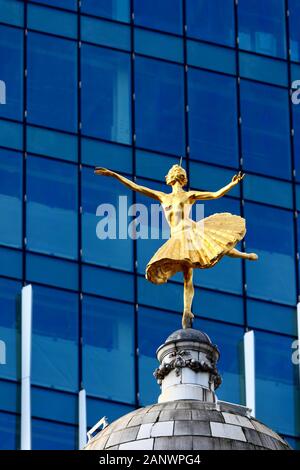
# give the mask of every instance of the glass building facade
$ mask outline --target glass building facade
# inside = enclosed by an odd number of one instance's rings
[[[164,176],[181,155],[193,189],[215,190],[229,182],[236,171],[246,171],[246,179],[224,198],[205,203],[205,215],[224,210],[247,217],[248,232],[241,248],[258,253],[260,259],[256,264],[226,258],[211,270],[195,272],[195,327],[205,330],[222,351],[219,368],[224,380],[217,396],[223,400],[244,404],[243,335],[248,328],[256,333],[256,417],[286,437],[293,447],[300,447],[299,370],[292,362],[292,345],[297,336],[296,304],[299,297],[300,205],[300,105],[294,105],[290,97],[291,82],[300,78],[300,0],[44,0],[34,1],[0,0],[0,80],[6,84],[6,104],[0,105],[0,339],[6,345],[6,364],[0,364],[0,449],[20,448],[20,291],[25,282],[33,285],[32,392],[32,449],[77,449],[78,419],[78,391],[84,387],[87,393],[87,418],[89,428],[105,414],[110,421],[132,410],[156,401],[160,390],[151,374],[156,366],[155,349],[181,324],[182,288],[180,276],[158,288],[144,280],[145,265],[162,241],[137,239],[100,240],[96,237],[97,207],[103,202],[119,206],[119,195],[127,196],[129,202],[150,203],[143,197],[132,193],[110,178],[94,177],[94,165],[108,167],[153,188],[164,189]]]

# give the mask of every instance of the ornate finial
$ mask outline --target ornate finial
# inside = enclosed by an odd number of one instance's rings
[[[188,328],[177,330],[168,337],[164,344],[159,347],[157,351],[157,357],[160,363],[159,367],[155,370],[153,374],[161,388],[161,394],[159,398],[159,402],[170,401],[177,399],[195,399],[207,402],[213,402],[216,400],[215,391],[221,383],[221,379],[216,366],[219,356],[218,348],[214,345],[206,334],[198,330]]]

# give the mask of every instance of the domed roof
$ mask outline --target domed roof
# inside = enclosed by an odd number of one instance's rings
[[[277,434],[254,418],[250,416],[248,408],[219,401],[215,403],[203,402],[199,400],[176,400],[168,402],[160,403],[138,409],[122,417],[110,424],[101,431],[86,445],[85,450],[134,450],[138,449],[145,450],[201,450],[205,449],[218,450],[243,450],[286,450],[290,449],[289,445]]]
[[[212,344],[212,343],[208,335],[202,331],[191,328],[187,328],[185,329],[181,329],[177,330],[170,335],[168,337],[165,342],[165,344],[175,341],[194,341],[207,344]]]

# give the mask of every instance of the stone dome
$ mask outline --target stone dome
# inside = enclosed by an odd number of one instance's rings
[[[279,435],[251,416],[248,408],[223,402],[213,403],[202,402],[198,400],[178,400],[153,405],[138,409],[118,419],[107,426],[90,441],[84,449],[89,450],[179,450],[289,450],[289,446]]]
[[[221,378],[217,369],[217,364],[220,354],[218,349],[204,332],[189,328],[174,331],[157,350],[159,365],[153,374],[161,388],[157,403],[134,411],[107,425],[105,417],[89,432],[89,436],[97,431],[101,423],[105,426],[95,437],[91,438],[85,448],[87,450],[138,450],[244,450],[285,450],[290,449],[289,445],[276,433],[253,417],[249,408],[240,405],[232,404],[218,400],[215,391],[221,383]]]
[[[177,330],[170,335],[169,336],[166,340],[164,344],[168,344],[170,342],[179,341],[177,340],[184,341],[196,341],[202,343],[212,344],[212,343],[208,335],[202,331],[191,328],[187,328],[185,329],[181,329]]]

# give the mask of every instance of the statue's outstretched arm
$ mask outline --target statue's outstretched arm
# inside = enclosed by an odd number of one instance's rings
[[[240,172],[238,174],[233,176],[232,180],[230,183],[219,190],[214,192],[200,191],[196,191],[190,190],[191,195],[191,200],[204,200],[215,199],[219,198],[223,196],[235,186],[243,179],[245,175]]]
[[[100,167],[96,167],[98,168],[95,168],[95,174],[99,175],[110,176],[114,177],[115,178],[127,187],[132,190],[140,193],[144,195],[160,201],[162,200],[163,192],[151,189],[141,185],[139,185],[125,177],[115,172],[105,168]]]

